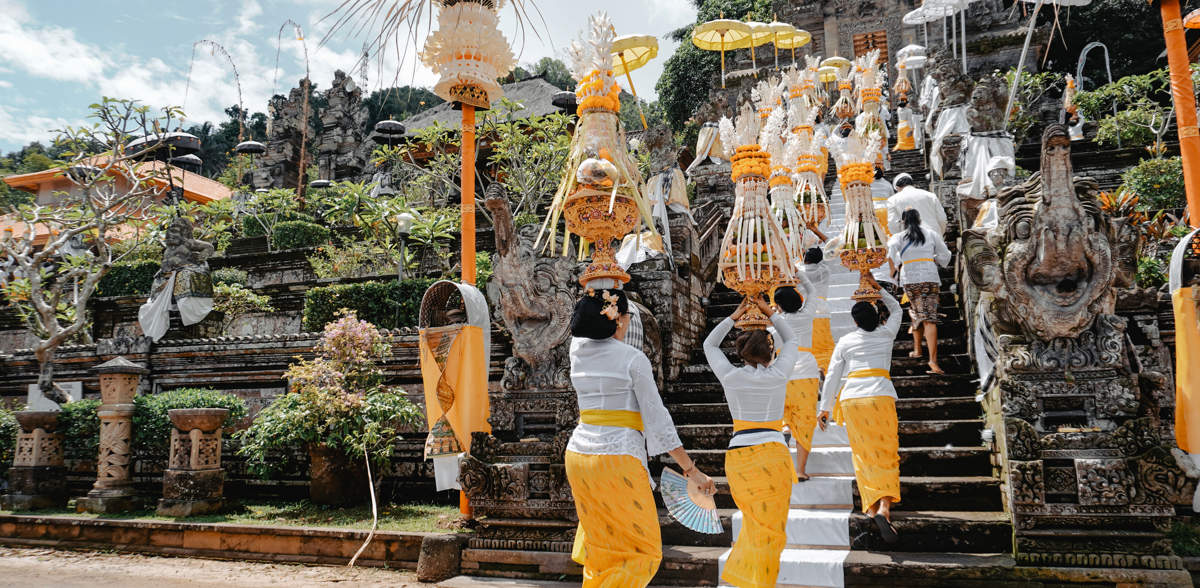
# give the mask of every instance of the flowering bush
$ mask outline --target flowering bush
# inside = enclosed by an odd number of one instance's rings
[[[1124,187],[1138,196],[1141,203],[1155,209],[1182,207],[1186,205],[1186,196],[1183,177],[1182,160],[1178,157],[1161,159],[1145,159],[1122,176]]]
[[[376,362],[392,353],[386,337],[372,324],[357,319],[352,312],[334,322],[326,325],[323,337],[315,349],[317,358],[291,366],[285,377],[289,379],[290,391],[262,410],[248,429],[235,435],[243,441],[239,454],[247,457],[251,469],[260,476],[268,477],[291,464],[268,459],[271,450],[300,448],[313,443],[344,451],[351,459],[368,458],[376,464],[391,458],[400,429],[419,424],[423,416],[419,409],[408,401],[404,391],[383,386],[384,374]]]

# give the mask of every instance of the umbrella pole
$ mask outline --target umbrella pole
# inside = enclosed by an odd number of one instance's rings
[[[943,33],[942,37],[943,45],[943,51],[947,41],[946,21],[947,17],[944,16],[942,20],[943,20],[943,28],[942,33]]]
[[[475,192],[474,188],[475,178],[475,130],[476,120],[475,106],[463,103],[462,108],[462,142],[461,147],[462,161],[461,184],[461,254],[462,282],[469,285],[476,285],[475,227]]]
[[[1196,167],[1200,162],[1200,133],[1197,128],[1197,113],[1185,36],[1181,25],[1180,0],[1161,0],[1160,9],[1166,43],[1173,101],[1177,118],[1177,125],[1184,172],[1185,188],[1191,227],[1200,227],[1200,171]]]
[[[950,26],[952,54],[956,60],[958,56],[957,21],[956,14],[952,13],[950,16]]]
[[[631,91],[635,99],[644,129],[648,129],[648,126],[640,100],[638,100],[635,88],[623,52],[620,53],[621,62],[630,86]]]
[[[928,49],[929,42],[928,39],[928,22],[924,22],[923,25],[924,36],[925,44],[926,49]]]
[[[775,35],[775,39],[773,45],[774,50],[775,68],[776,71],[779,71],[778,54],[778,48],[777,44],[778,40],[778,34],[776,31]]]
[[[967,33],[966,24],[967,8],[964,7],[961,19],[961,49],[963,72],[965,75],[967,72],[967,65],[966,56],[967,50],[966,37]]]
[[[791,50],[793,62],[793,67],[797,66],[796,60],[795,49],[794,46]]]
[[[1003,130],[1007,130],[1008,123],[1011,117],[1017,92],[1021,83],[1021,75],[1031,41],[1038,13],[1045,0],[1038,0],[1032,13],[1028,27],[1026,39],[1024,43],[1023,48],[1015,73],[1014,79],[1011,85],[1010,94],[1005,113]]]
[[[755,49],[754,42],[753,33],[751,33],[751,43],[752,61],[752,65],[755,79],[758,79],[757,72]]]
[[[726,72],[725,57],[724,53],[725,51],[725,47],[724,34],[720,35],[721,39],[721,55],[722,77],[722,88],[725,89],[726,87]]]

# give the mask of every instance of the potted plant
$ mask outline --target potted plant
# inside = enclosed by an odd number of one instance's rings
[[[316,358],[293,365],[287,373],[289,392],[261,411],[249,428],[235,435],[244,442],[238,453],[246,457],[252,470],[260,476],[269,477],[287,466],[287,450],[281,462],[273,451],[303,448],[310,456],[310,499],[319,504],[340,504],[357,503],[366,499],[366,469],[369,465],[374,473],[392,456],[395,442],[404,428],[419,425],[423,417],[421,410],[411,403],[401,389],[383,386],[384,375],[376,362],[392,353],[390,343],[376,327],[349,314],[327,325],[322,338],[315,349]]]

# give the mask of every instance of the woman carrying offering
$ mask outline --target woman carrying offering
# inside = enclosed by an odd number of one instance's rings
[[[571,324],[571,380],[577,395],[581,421],[572,434],[566,453],[566,472],[573,492],[580,522],[572,557],[584,566],[584,588],[645,588],[655,575],[663,554],[658,516],[646,456],[669,453],[690,480],[695,481],[706,495],[716,494],[714,481],[698,470],[681,445],[672,420],[657,391],[650,361],[642,352],[622,342],[630,322],[629,303],[623,290],[590,290],[575,306]]]
[[[806,465],[816,427],[816,409],[818,404],[820,371],[813,350],[814,318],[818,303],[815,287],[803,272],[797,272],[801,285],[804,290],[803,299],[794,286],[779,287],[775,292],[774,298],[784,320],[793,330],[798,340],[799,350],[791,377],[786,386],[786,398],[784,410],[784,419],[797,445],[796,470],[799,481],[807,481]]]
[[[899,279],[908,298],[912,324],[910,331],[914,339],[914,348],[910,356],[916,358],[922,357],[922,336],[927,342],[930,353],[929,368],[932,373],[944,374],[937,362],[937,324],[940,320],[938,309],[940,294],[940,278],[937,266],[945,267],[951,259],[951,255],[940,234],[921,225],[921,216],[916,210],[909,208],[902,213],[901,220],[904,230],[888,239],[889,259],[892,265],[901,267]]]
[[[876,521],[885,540],[891,544],[899,540],[890,522],[890,506],[900,500],[899,483],[898,422],[895,404],[897,395],[890,379],[890,370],[893,345],[902,321],[900,305],[888,292],[880,289],[880,295],[890,314],[886,324],[879,326],[879,314],[872,302],[858,301],[850,313],[859,329],[842,337],[836,345],[822,394],[818,418],[823,429],[832,411],[835,423],[846,426],[853,457],[855,475],[865,513]],[[871,278],[872,287],[879,288],[878,283]]]
[[[709,364],[723,386],[734,424],[734,432],[726,454],[726,471],[734,501],[743,514],[743,525],[722,573],[722,580],[740,588],[774,588],[779,571],[780,557],[786,545],[786,525],[792,487],[797,480],[793,462],[781,431],[788,385],[796,365],[799,343],[796,334],[782,316],[760,299],[753,302],[770,319],[777,333],[783,339],[781,352],[772,362],[774,349],[771,335],[765,330],[745,331],[738,336],[736,346],[740,357],[746,365],[735,368],[720,349],[721,342],[749,307],[749,302],[743,301],[735,313],[718,324],[704,342],[704,351]]]

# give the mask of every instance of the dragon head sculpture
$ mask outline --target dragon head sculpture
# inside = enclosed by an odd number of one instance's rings
[[[998,226],[986,231],[975,229],[964,232],[964,251],[967,256],[968,277],[975,286],[995,294],[995,327],[1005,332],[1022,333],[1034,339],[1048,340],[1061,337],[1076,337],[1090,327],[1098,314],[1111,314],[1115,307],[1113,287],[1115,277],[1113,245],[1110,226],[1095,198],[1097,185],[1087,179],[1074,179],[1070,158],[1070,139],[1065,125],[1048,126],[1043,136],[1040,172],[1021,185],[1006,188],[999,196],[1000,221]]]

